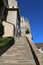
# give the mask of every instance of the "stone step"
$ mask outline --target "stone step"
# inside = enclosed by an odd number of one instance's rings
[[[8,64],[15,64],[19,65],[17,64],[22,65],[20,64],[24,65],[24,64],[28,65],[26,64],[31,65],[35,65],[35,62],[32,60],[6,60],[2,62],[1,61],[0,65],[3,64],[1,65]]]
[[[33,63],[29,64],[18,64],[6,63],[0,63],[0,65],[34,65],[36,64],[31,64]]]
[[[34,59],[29,45],[26,39],[27,38],[20,38],[22,39],[17,39],[15,43],[12,47],[9,47],[11,48],[7,50],[0,58],[0,65],[36,65]],[[2,63],[1,64],[1,62],[2,62]]]

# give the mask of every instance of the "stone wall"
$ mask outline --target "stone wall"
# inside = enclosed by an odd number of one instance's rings
[[[14,26],[13,25],[6,22],[3,22],[4,28],[4,33],[3,37],[12,36],[13,38],[14,34]]]
[[[16,0],[8,0],[8,5],[9,5],[9,7],[7,8],[7,6],[6,7],[7,9],[10,9],[10,6],[12,10],[8,10],[7,18],[6,18],[6,21],[3,21],[3,25],[4,25],[4,32],[6,32],[4,33],[4,36],[13,36],[16,35],[16,23],[17,23],[17,10],[15,10],[17,8],[17,1]],[[4,0],[4,3],[7,4],[7,1]],[[13,7],[14,7],[14,8]],[[16,7],[16,8],[15,8]],[[15,28],[14,27],[15,27]],[[15,29],[15,30],[14,30]]]
[[[8,0],[8,4],[9,8],[13,8],[11,7],[17,8],[17,1],[15,0]]]
[[[8,13],[7,18],[5,22],[3,20],[4,29],[5,33],[4,36],[13,36],[14,34],[13,30],[14,32],[14,25],[16,29],[17,16],[17,11],[8,11]],[[8,22],[10,23],[7,23]],[[16,31],[16,30],[15,29],[15,31]],[[9,32],[9,33],[8,34],[8,32]],[[15,33],[16,35],[16,32]]]
[[[21,36],[25,36],[26,31],[28,28],[30,32],[30,27],[29,20],[27,18],[21,17]]]
[[[39,51],[38,49],[33,42],[31,38],[31,35],[26,35],[26,37],[29,43],[32,53],[34,57],[35,63],[36,61],[36,65],[43,65],[43,56]]]

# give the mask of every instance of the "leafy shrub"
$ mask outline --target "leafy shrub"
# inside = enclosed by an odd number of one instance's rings
[[[4,33],[4,28],[3,24],[0,24],[0,38]]]
[[[12,45],[14,41],[14,38],[12,37],[6,37],[2,38],[1,36],[0,41],[0,50],[4,50]]]
[[[11,37],[0,37],[0,44],[2,42],[6,42],[15,38]]]
[[[26,34],[29,34],[30,33],[28,28],[26,31]]]

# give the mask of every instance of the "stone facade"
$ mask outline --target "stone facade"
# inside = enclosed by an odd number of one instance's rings
[[[9,8],[13,8],[11,7],[17,8],[18,6],[17,5],[17,1],[15,0],[8,0],[8,2]]]
[[[10,36],[15,37],[13,38],[21,36],[25,36],[26,31],[28,28],[30,33],[30,29],[29,20],[28,19],[20,16],[19,10],[18,1],[16,0],[3,0],[3,2],[4,6],[2,7],[5,7],[4,11],[4,15],[2,16],[3,20],[4,29],[4,33],[3,37]],[[3,14],[3,13],[2,12],[2,14]],[[3,16],[4,16],[4,17],[3,18]],[[21,17],[21,18],[20,19],[20,17]]]
[[[17,5],[17,1],[15,0],[3,0],[4,4],[7,8],[13,8],[11,7],[17,8],[18,6]]]
[[[12,36],[13,38],[14,34],[14,26],[13,25],[8,23],[4,21],[3,20],[4,30],[4,36],[3,34],[4,37],[8,36]]]
[[[30,27],[29,20],[27,18],[21,17],[21,36],[25,36],[26,31],[28,28],[30,33]]]
[[[4,31],[5,35],[4,33],[3,37],[10,36],[14,36],[14,34],[16,38],[18,35],[18,34],[17,30],[19,30],[19,34],[20,32],[20,27],[19,29],[20,26],[20,17],[19,13],[18,2],[15,0],[8,0],[6,1],[4,0],[4,4],[6,7],[7,11],[7,15],[6,20],[3,21],[4,29]],[[18,29],[17,29],[17,25],[18,27]],[[19,25],[16,24],[18,23]],[[19,17],[19,18],[18,19],[18,17]]]

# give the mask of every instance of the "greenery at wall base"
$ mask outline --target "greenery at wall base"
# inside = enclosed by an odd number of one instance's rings
[[[28,34],[30,34],[30,32],[28,28],[25,33]]]
[[[4,54],[4,50],[5,51],[11,46],[14,44],[14,38],[12,37],[3,37],[5,38],[1,37],[0,38],[0,56],[3,52]]]

